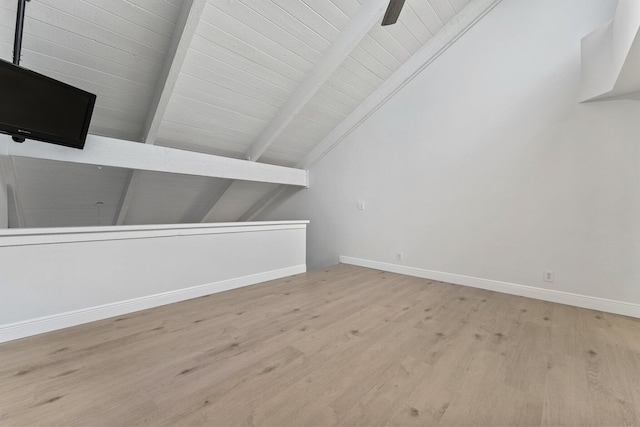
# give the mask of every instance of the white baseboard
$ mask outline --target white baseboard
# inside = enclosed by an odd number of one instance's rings
[[[234,289],[306,272],[306,264],[290,267],[222,281],[127,300],[38,318],[4,325],[0,325],[0,343],[78,325],[168,304]]]
[[[640,305],[621,301],[583,295],[504,282],[430,270],[345,256],[340,256],[339,259],[341,263],[354,265],[417,277],[461,285],[521,296],[590,309],[640,318]]]

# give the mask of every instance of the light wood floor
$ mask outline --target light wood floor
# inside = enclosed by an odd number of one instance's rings
[[[636,319],[340,264],[328,269],[188,301],[0,345],[0,426],[75,425],[81,426],[168,425],[510,425],[640,425],[640,321]]]

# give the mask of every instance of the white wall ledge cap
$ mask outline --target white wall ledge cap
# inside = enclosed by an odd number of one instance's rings
[[[191,235],[236,233],[290,229],[305,229],[309,220],[297,220],[295,221],[273,221],[251,222],[179,224],[139,225],[115,226],[77,227],[53,228],[32,228],[0,230],[0,247],[33,245],[112,240],[139,239],[165,237],[175,237]]]

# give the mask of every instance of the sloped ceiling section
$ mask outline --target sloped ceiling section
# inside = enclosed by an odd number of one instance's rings
[[[389,27],[374,26],[300,113],[296,117],[264,155],[264,161],[286,165],[296,165],[321,140],[342,121],[419,49],[426,43],[467,4],[467,0],[453,2],[440,1],[408,0],[397,24]],[[344,4],[346,12],[357,13],[358,4]]]
[[[243,158],[264,129],[288,100],[292,92],[313,69],[363,8],[366,0],[304,1],[225,1],[207,2],[158,134],[157,144],[222,155]],[[464,7],[469,0],[408,0],[397,25],[383,28],[375,24],[296,117],[289,124],[259,161],[289,166],[296,165],[315,144],[350,113],[374,90]],[[182,135],[189,131],[195,135],[187,140]],[[387,1],[377,1],[384,7]]]
[[[474,3],[483,3],[482,13],[501,0],[407,0],[397,24],[385,28],[378,25],[388,0],[31,0],[27,7],[21,65],[80,87],[99,95],[89,133],[143,143],[154,98],[165,85],[162,72],[173,59],[176,37],[189,41],[165,108],[159,114],[155,145],[290,167],[302,167],[310,153],[421,49]],[[138,171],[28,159],[12,159],[17,215],[25,227],[230,221],[244,219],[280,187],[274,184]],[[14,0],[0,2],[0,56],[7,61],[11,58],[16,5]],[[180,19],[200,1],[196,24],[191,32],[180,26]]]

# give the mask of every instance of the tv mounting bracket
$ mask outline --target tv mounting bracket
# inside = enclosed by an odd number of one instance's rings
[[[13,64],[18,65],[20,64],[20,59],[21,53],[23,32],[25,12],[26,6],[26,2],[31,0],[18,0],[18,4],[17,11],[15,31],[14,41],[13,60]],[[18,136],[13,135],[12,138],[15,142],[21,143],[25,141],[25,138]]]

